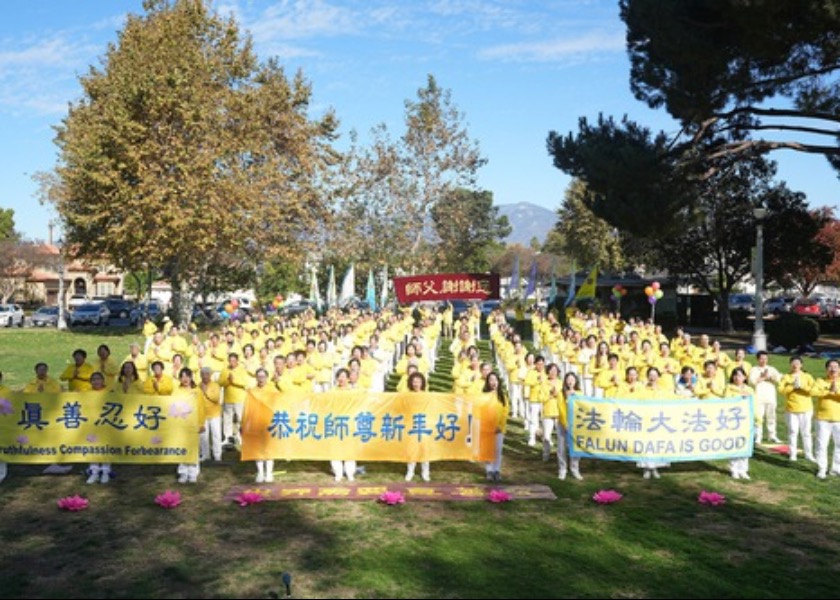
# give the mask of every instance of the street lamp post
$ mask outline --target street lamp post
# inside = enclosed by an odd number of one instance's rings
[[[762,207],[758,207],[753,210],[757,226],[756,235],[755,285],[755,317],[754,330],[752,344],[756,351],[767,350],[767,338],[764,329],[763,310],[763,223],[768,211]]]
[[[57,329],[62,330],[67,330],[65,304],[65,268],[63,254],[62,240],[57,240],[57,245],[59,253],[58,274],[59,278],[58,301],[58,312]]]

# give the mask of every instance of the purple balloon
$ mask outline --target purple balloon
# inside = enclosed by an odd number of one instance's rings
[[[651,305],[655,305],[657,301],[656,297],[654,296],[650,296],[649,295],[648,300]]]

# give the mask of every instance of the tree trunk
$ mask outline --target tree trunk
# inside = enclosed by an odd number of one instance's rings
[[[729,292],[721,292],[717,294],[719,313],[719,326],[722,332],[727,333],[732,333],[734,330],[728,300],[729,296]]]
[[[193,298],[187,283],[182,277],[180,270],[180,261],[176,260],[172,268],[170,281],[172,289],[172,305],[171,309],[173,321],[186,329],[191,321],[193,307]]]

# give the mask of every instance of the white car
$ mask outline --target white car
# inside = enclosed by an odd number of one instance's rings
[[[22,308],[16,304],[0,304],[0,326],[11,327],[15,325],[22,328],[24,324],[24,314]]]

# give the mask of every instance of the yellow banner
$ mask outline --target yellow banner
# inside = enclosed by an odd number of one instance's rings
[[[278,459],[391,461],[398,462],[449,460],[490,461],[494,457],[498,403],[491,395],[467,397],[441,393],[372,393],[364,391],[345,391],[311,394],[297,394],[249,391],[244,410],[242,433],[242,460]]]
[[[569,418],[568,440],[571,455],[619,461],[656,461],[671,462],[728,459],[751,456],[753,452],[753,414],[751,397],[707,400],[650,400],[600,399],[573,395],[569,400],[568,410]]]
[[[104,392],[67,392],[56,394],[30,394],[14,393],[0,400],[0,461],[15,463],[81,463],[96,462],[119,463],[190,463],[198,461],[198,417],[195,406],[189,397],[179,396],[165,397],[136,394],[126,395]]]

